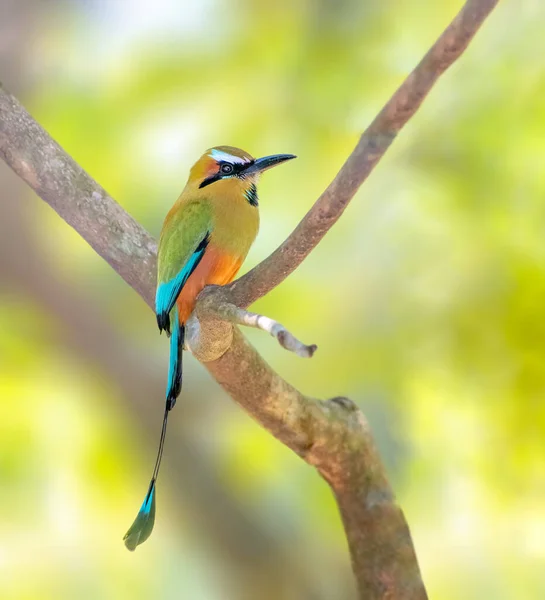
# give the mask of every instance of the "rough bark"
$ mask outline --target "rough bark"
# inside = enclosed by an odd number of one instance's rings
[[[224,319],[221,306],[231,305],[243,309],[278,285],[301,263],[338,219],[354,195],[405,124],[414,114],[440,75],[461,55],[497,0],[468,0],[461,11],[371,124],[335,178],[287,240],[268,258],[239,280],[224,288],[209,288],[201,294],[190,329],[189,346],[228,393],[257,421],[318,471],[330,485],[337,500],[345,528],[361,599],[422,599],[426,597],[408,527],[392,492],[365,418],[353,402],[343,397],[324,401],[303,396],[272,370],[232,324]],[[95,182],[62,150],[9,93],[0,88],[0,155],[59,215],[79,232],[90,244],[151,306],[153,298],[156,245],[152,238]]]

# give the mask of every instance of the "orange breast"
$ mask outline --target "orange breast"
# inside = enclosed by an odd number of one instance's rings
[[[177,300],[177,305],[180,323],[185,323],[189,317],[195,305],[196,298],[205,286],[210,284],[219,285],[224,285],[232,281],[242,264],[243,258],[231,256],[212,246],[208,246],[200,262],[185,284]]]

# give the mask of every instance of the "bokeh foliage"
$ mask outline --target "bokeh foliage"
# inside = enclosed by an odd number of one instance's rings
[[[255,306],[320,348],[312,361],[297,360],[260,333],[247,333],[263,354],[291,383],[316,396],[350,395],[368,414],[410,527],[431,597],[515,599],[545,596],[545,467],[545,333],[542,316],[545,293],[544,184],[545,121],[542,32],[545,25],[545,5],[537,0],[504,0],[457,65],[442,79],[327,238],[289,280]],[[181,432],[167,447],[155,535],[133,555],[120,542],[145,490],[159,428],[167,349],[145,304],[56,216],[3,169],[0,219],[21,226],[33,243],[10,256],[11,242],[0,246],[0,480],[0,596],[5,599],[50,598],[272,598],[271,570],[283,581],[276,598],[348,598],[352,587],[342,528],[328,490],[313,472],[240,412],[191,358],[187,360],[186,392],[171,424]],[[190,165],[207,147],[224,143],[243,147],[255,155],[283,152],[297,153],[298,160],[267,175],[260,186],[262,227],[246,268],[264,258],[288,234],[337,171],[364,128],[458,10],[461,3],[388,0],[276,0],[115,2],[107,0],[38,3],[25,0],[18,8],[20,70],[3,79],[52,135],[136,218],[154,234],[183,185]],[[203,454],[222,492],[210,499],[225,520],[229,503],[263,529],[244,533],[250,553],[267,539],[261,571],[224,541],[219,542],[207,521],[210,509],[187,500],[202,473],[197,467],[176,478],[179,451]],[[109,369],[89,359],[87,319],[91,308],[112,332],[112,337],[140,369],[127,374],[110,351]],[[51,307],[68,292],[81,299],[81,341],[70,341],[80,330]],[[148,398],[134,400],[121,378],[153,381]],[[29,283],[28,264],[39,263],[43,286]],[[151,419],[142,419],[140,407],[144,400]],[[3,239],[18,235],[11,224]]]

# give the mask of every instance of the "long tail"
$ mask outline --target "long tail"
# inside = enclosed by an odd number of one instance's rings
[[[166,391],[166,402],[157,456],[152,476],[146,496],[135,520],[123,538],[126,546],[130,551],[134,551],[138,545],[147,540],[151,534],[154,526],[156,494],[155,493],[156,483],[161,463],[166,435],[169,413],[174,406],[181,391],[182,383],[182,360],[185,329],[183,324],[178,324],[178,312],[176,306],[172,312],[171,317],[170,358],[168,380]]]

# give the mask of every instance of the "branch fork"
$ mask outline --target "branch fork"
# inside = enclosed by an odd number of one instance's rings
[[[332,488],[344,523],[360,598],[368,600],[425,600],[426,596],[408,527],[391,489],[365,417],[353,402],[343,398],[322,401],[303,395],[272,370],[233,324],[256,327],[274,336],[283,347],[301,356],[312,356],[317,347],[304,345],[278,322],[245,310],[255,301],[279,285],[308,255],[340,217],[346,207],[406,123],[415,113],[438,79],[464,51],[498,0],[467,0],[460,12],[386,104],[365,132],[337,175],[293,232],[275,252],[240,279],[222,288],[205,288],[187,325],[187,346],[239,405],[279,440],[316,468]],[[69,224],[153,307],[156,269],[156,244],[152,237],[121,208],[44,130],[11,95],[0,86],[0,157],[25,181]]]

